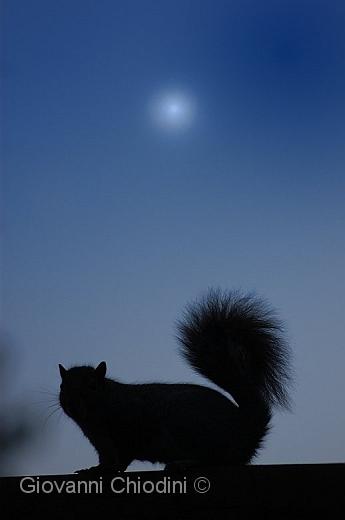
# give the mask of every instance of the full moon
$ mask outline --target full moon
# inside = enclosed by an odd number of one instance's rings
[[[180,130],[187,129],[193,122],[195,115],[195,103],[191,96],[188,95],[181,92],[167,92],[156,97],[151,104],[151,115],[154,122],[159,126],[168,130]]]

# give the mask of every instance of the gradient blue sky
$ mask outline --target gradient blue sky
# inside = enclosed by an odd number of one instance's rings
[[[18,357],[18,366],[12,382],[12,395],[39,412],[39,438],[29,450],[18,452],[12,473],[63,473],[97,463],[93,450],[71,421],[54,416],[44,425],[40,389],[59,390],[58,362],[68,365],[107,361],[111,375],[127,382],[152,381],[202,381],[177,357],[173,324],[185,303],[211,285],[255,290],[276,306],[285,322],[294,354],[295,383],[293,414],[275,414],[274,427],[257,461],[262,464],[345,461],[344,300],[345,32],[345,5],[343,1],[101,0],[30,0],[3,1],[3,162],[5,174],[3,178],[3,314],[5,330]],[[163,92],[177,89],[194,97],[197,109],[192,126],[178,133],[156,126],[150,117],[150,102]]]

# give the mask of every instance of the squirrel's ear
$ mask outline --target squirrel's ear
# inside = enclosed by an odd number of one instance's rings
[[[64,367],[64,366],[60,364],[58,365],[59,367],[60,374],[62,379],[64,379],[65,376],[67,371]]]
[[[99,379],[103,379],[105,377],[107,368],[106,363],[105,361],[102,361],[96,368],[95,370],[96,374]]]

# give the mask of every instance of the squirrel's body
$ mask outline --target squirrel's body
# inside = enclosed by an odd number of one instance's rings
[[[88,366],[74,367],[68,370],[59,365],[62,378],[60,401],[62,408],[79,426],[98,452],[100,467],[124,470],[134,459],[169,464],[178,461],[211,464],[244,464],[250,462],[258,449],[268,429],[273,404],[286,405],[287,363],[287,350],[280,337],[279,326],[269,310],[259,300],[234,293],[226,294],[212,291],[204,300],[187,308],[184,320],[179,325],[179,339],[185,356],[193,367],[233,396],[237,405],[220,392],[207,387],[191,384],[172,384],[162,383],[140,384],[123,384],[105,377],[106,365],[103,361],[96,369]]]

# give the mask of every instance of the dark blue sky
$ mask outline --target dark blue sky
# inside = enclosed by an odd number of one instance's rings
[[[4,179],[3,310],[6,330],[18,354],[19,363],[15,394],[34,403],[41,387],[58,390],[57,363],[69,364],[108,362],[111,374],[125,381],[170,380],[198,380],[176,356],[173,323],[186,302],[211,285],[256,290],[278,308],[285,322],[295,354],[296,389],[294,414],[276,416],[275,426],[258,463],[343,461],[345,456],[343,306],[344,302],[345,32],[345,4],[341,1],[164,1],[12,0],[3,3]],[[20,473],[66,472],[96,462],[92,450],[76,428],[65,419],[57,423],[52,417],[50,429],[43,426],[41,445],[18,457],[16,470]],[[195,115],[189,127],[173,132],[154,123],[149,109],[156,96],[175,90],[195,99]]]

